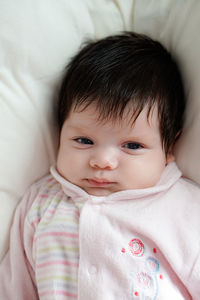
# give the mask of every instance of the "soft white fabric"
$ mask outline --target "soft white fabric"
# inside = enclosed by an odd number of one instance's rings
[[[177,150],[177,159],[180,167],[185,175],[200,183],[199,144],[200,103],[199,99],[200,91],[200,57],[200,38],[198,34],[198,28],[200,28],[200,2],[195,0],[178,0],[174,1],[166,0],[63,0],[56,1],[39,0],[9,0],[0,2],[0,160],[0,198],[1,204],[0,217],[1,221],[0,232],[0,259],[8,248],[8,235],[14,209],[27,188],[35,180],[47,173],[50,165],[55,159],[57,144],[57,131],[53,115],[55,109],[56,95],[64,67],[71,56],[78,50],[81,43],[86,39],[95,37],[99,38],[123,30],[133,30],[146,33],[162,41],[177,58],[183,72],[188,100],[187,117],[184,133]]]
[[[98,300],[107,299],[111,300],[122,299],[130,300],[137,299],[154,299],[199,300],[200,288],[200,238],[199,234],[200,222],[200,189],[194,185],[181,178],[181,173],[174,163],[170,163],[165,169],[157,185],[146,189],[121,191],[105,197],[98,197],[90,195],[80,188],[67,181],[57,173],[55,168],[51,168],[51,175],[45,177],[32,187],[21,203],[17,211],[11,237],[11,248],[0,267],[0,298],[21,300],[41,298],[50,300],[61,299]]]

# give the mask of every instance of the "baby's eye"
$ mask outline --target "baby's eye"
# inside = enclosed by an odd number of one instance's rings
[[[123,147],[127,149],[133,150],[137,150],[142,148],[144,147],[140,144],[136,142],[130,142],[123,145]]]
[[[75,141],[81,144],[88,145],[93,145],[93,141],[87,138],[83,137],[79,137],[79,138],[74,139]]]

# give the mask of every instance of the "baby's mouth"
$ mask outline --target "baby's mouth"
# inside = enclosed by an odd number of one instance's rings
[[[106,187],[112,184],[114,184],[114,182],[112,182],[106,179],[102,178],[92,178],[90,179],[91,178],[87,179],[88,183],[92,186],[97,187]]]

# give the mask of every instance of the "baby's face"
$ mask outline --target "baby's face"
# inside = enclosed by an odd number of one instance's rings
[[[60,138],[60,144],[57,162],[57,170],[62,176],[72,183],[80,187],[90,194],[97,196],[106,196],[112,193],[124,190],[138,189],[147,188],[155,185],[158,181],[166,165],[173,157],[166,157],[165,153],[162,147],[157,112],[156,108],[151,112],[148,121],[146,108],[140,114],[133,125],[125,119],[119,122],[112,122],[102,123],[98,122],[98,114],[92,106],[90,106],[83,111],[72,111],[63,126]]]

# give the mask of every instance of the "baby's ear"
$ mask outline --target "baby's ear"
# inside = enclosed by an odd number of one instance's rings
[[[166,164],[170,164],[169,163],[174,161],[175,159],[174,154],[169,154],[167,155]]]
[[[170,163],[171,161],[172,163],[175,159],[174,152],[173,151],[173,147],[171,147],[166,156],[166,165]]]

